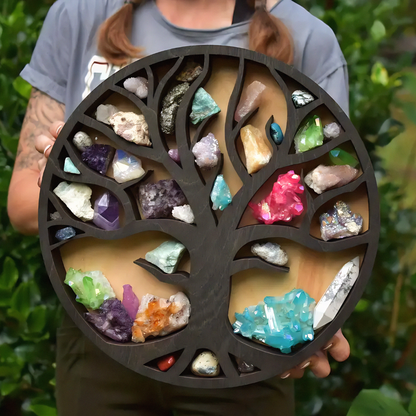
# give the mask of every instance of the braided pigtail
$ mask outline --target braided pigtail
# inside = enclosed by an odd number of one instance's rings
[[[249,29],[249,48],[253,50],[275,58],[287,64],[293,64],[293,59],[294,51],[292,39],[289,31],[285,25],[277,18],[267,11],[267,0],[248,0],[249,4],[256,8]]]
[[[137,47],[131,44],[129,37],[132,29],[133,13],[135,9],[144,1],[142,0],[127,0],[121,8],[117,12],[102,23],[98,33],[98,49],[105,59],[110,63],[120,66],[127,64],[132,58],[140,58],[144,48]]]

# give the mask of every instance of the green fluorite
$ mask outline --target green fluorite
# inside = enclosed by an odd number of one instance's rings
[[[280,349],[282,353],[290,353],[293,346],[314,339],[313,322],[313,312],[315,305],[315,301],[307,293],[300,289],[295,289],[281,297],[273,297],[269,296],[257,305],[246,308],[242,314],[235,313],[236,321],[233,325],[234,332],[246,337],[258,340],[275,348]]]
[[[199,88],[196,92],[193,100],[192,107],[192,111],[190,115],[191,122],[194,124],[197,124],[206,118],[218,113],[221,111],[220,109],[213,99],[203,88]]]
[[[220,209],[221,211],[225,209],[232,201],[232,197],[228,186],[224,179],[223,174],[219,174],[216,179],[210,196],[213,203],[212,210],[216,210]]]
[[[178,264],[180,260],[186,249],[184,245],[178,242],[174,241],[166,241],[159,246],[155,249],[149,252],[145,255],[145,259],[149,262],[155,265],[159,268],[166,273],[170,274],[175,272]]]
[[[64,167],[64,172],[75,174],[81,174],[81,173],[69,157],[67,157],[65,158]]]
[[[302,153],[322,145],[324,140],[323,127],[320,118],[317,116],[310,116],[306,121],[300,128],[296,134],[294,139],[295,145],[296,153]]]
[[[98,309],[105,300],[117,297],[116,296],[107,278],[103,275],[101,271],[90,271],[84,272],[81,270],[77,270],[70,268],[66,275],[65,283],[70,286],[75,293],[77,302],[84,304],[87,308],[94,309]]]
[[[331,162],[335,165],[349,165],[354,168],[359,164],[358,160],[349,153],[339,148],[335,148],[329,152]]]

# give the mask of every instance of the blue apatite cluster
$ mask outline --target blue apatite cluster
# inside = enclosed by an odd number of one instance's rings
[[[243,336],[257,340],[275,348],[280,349],[282,353],[290,353],[293,346],[314,339],[313,322],[313,312],[315,305],[315,300],[310,297],[306,292],[300,289],[295,289],[281,297],[267,297],[257,305],[246,308],[242,314],[235,313],[236,321],[233,325],[234,332]]]

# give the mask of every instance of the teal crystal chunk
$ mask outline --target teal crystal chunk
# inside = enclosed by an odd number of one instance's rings
[[[232,197],[228,186],[224,179],[223,174],[219,174],[216,179],[211,193],[211,200],[213,204],[212,210],[216,210],[220,209],[222,212],[232,201]]]
[[[220,109],[213,99],[210,94],[206,92],[203,88],[199,88],[196,92],[193,100],[192,107],[192,111],[190,115],[191,122],[194,124],[197,124],[203,120],[211,116],[220,112]]]
[[[276,123],[272,123],[270,127],[270,133],[272,138],[277,145],[280,145],[282,142],[284,138],[284,136],[281,127]]]
[[[158,247],[150,252],[146,253],[145,258],[147,261],[155,265],[159,268],[166,273],[171,274],[175,272],[178,264],[184,253],[186,249],[184,245],[176,241],[166,241]]]
[[[289,353],[294,346],[314,339],[313,322],[313,311],[315,307],[315,301],[304,291],[300,289],[295,289],[281,297],[275,297],[269,296],[264,298],[264,302],[261,302],[257,305],[246,308],[243,313],[235,313],[236,321],[233,325],[234,332],[248,338],[258,340],[275,348],[280,349],[282,353]]]
[[[69,157],[66,157],[64,163],[64,172],[80,175],[81,173]]]

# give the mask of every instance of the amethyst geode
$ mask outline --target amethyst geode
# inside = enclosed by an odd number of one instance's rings
[[[172,210],[175,207],[183,205],[187,203],[186,198],[179,186],[175,180],[169,179],[171,180],[161,180],[154,184],[146,184],[139,187],[139,200],[144,218],[148,219],[167,218],[171,216]]]
[[[130,342],[132,335],[132,331],[133,321],[122,304],[119,299],[107,299],[101,306],[97,313],[92,313],[88,312],[84,315],[86,320],[94,325],[99,332],[116,341],[123,342]]]
[[[102,175],[106,174],[109,166],[113,158],[115,150],[112,146],[108,145],[98,144],[94,144],[91,146],[86,148],[82,153],[82,159],[88,166],[90,168],[98,172]]]

